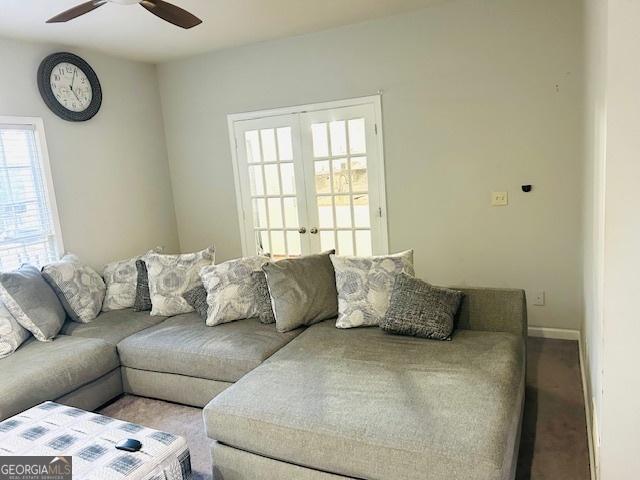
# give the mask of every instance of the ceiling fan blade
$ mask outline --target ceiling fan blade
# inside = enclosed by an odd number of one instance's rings
[[[181,8],[162,0],[142,0],[140,3],[143,7],[155,15],[164,20],[177,26],[185,29],[189,29],[198,25],[203,22],[199,18],[187,11]]]
[[[95,1],[89,1],[82,4],[78,5],[59,14],[53,17],[46,21],[46,23],[55,23],[66,22],[73,19],[85,14],[105,4],[107,0],[99,0]]]

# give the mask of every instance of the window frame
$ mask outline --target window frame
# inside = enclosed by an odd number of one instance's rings
[[[315,111],[354,106],[367,105],[373,105],[375,121],[375,139],[377,144],[378,156],[377,166],[379,170],[378,190],[381,200],[379,215],[383,222],[380,244],[384,252],[389,253],[388,212],[385,171],[385,155],[384,150],[381,93],[359,97],[268,109],[227,114],[227,123],[233,171],[238,221],[243,255],[254,255],[249,248],[249,243],[246,237],[244,203],[241,177],[239,167],[238,141],[236,137],[235,126],[236,122],[284,115],[301,114]]]
[[[58,255],[62,256],[64,252],[64,245],[53,180],[45,132],[43,119],[39,117],[13,116],[0,115],[0,129],[4,126],[25,127],[29,127],[33,129],[43,179],[46,198],[49,208],[54,231],[54,237]]]

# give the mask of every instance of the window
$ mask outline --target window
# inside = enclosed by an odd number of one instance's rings
[[[35,118],[9,117],[0,117],[0,272],[19,268],[21,264],[28,263],[38,266],[57,259],[62,249],[62,244],[56,205],[49,167],[42,120]]]
[[[335,249],[338,254],[363,256],[388,253],[382,151],[380,96],[370,97],[228,116],[234,154],[234,166],[244,255],[267,254],[275,258],[289,257]]]

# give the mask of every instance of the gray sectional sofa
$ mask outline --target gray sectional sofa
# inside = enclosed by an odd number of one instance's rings
[[[252,318],[208,328],[195,313],[166,318],[126,309],[104,313],[88,325],[68,321],[54,342],[44,343],[31,338],[9,357],[0,360],[0,421],[47,399],[92,410],[124,392],[204,407],[204,421],[211,444],[214,478],[222,480],[251,479],[497,479],[514,479],[524,398],[526,310],[523,290],[462,289],[466,294],[459,313],[457,329],[451,341],[436,341],[387,334],[375,327],[338,330],[332,320],[282,334]]]

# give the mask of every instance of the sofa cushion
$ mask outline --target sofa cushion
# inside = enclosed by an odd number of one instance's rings
[[[54,400],[95,380],[118,367],[119,363],[115,347],[99,339],[79,338],[61,335],[51,342],[40,342],[31,338],[10,356],[0,360],[0,419],[6,418],[46,400]]]
[[[160,323],[166,319],[166,317],[160,316],[152,316],[147,312],[137,312],[132,309],[125,309],[106,312],[102,312],[92,323],[85,324],[69,321],[65,323],[61,331],[63,334],[77,337],[90,338],[99,338],[114,346],[127,337],[140,331]]]
[[[264,363],[211,401],[203,412],[209,437],[233,447],[267,457],[327,472],[358,478],[438,479],[442,478],[495,479],[507,478],[512,464],[521,412],[524,383],[524,337],[506,333],[460,331],[448,342],[437,342],[420,338],[389,335],[377,328],[338,330],[328,321],[311,327]]]
[[[171,373],[227,382],[234,382],[253,369],[300,333],[300,330],[284,333],[278,333],[273,325],[262,324],[256,319],[242,320],[212,327],[207,326],[196,312],[170,318],[158,325],[144,330],[125,339],[117,345],[123,366],[144,370]]]

